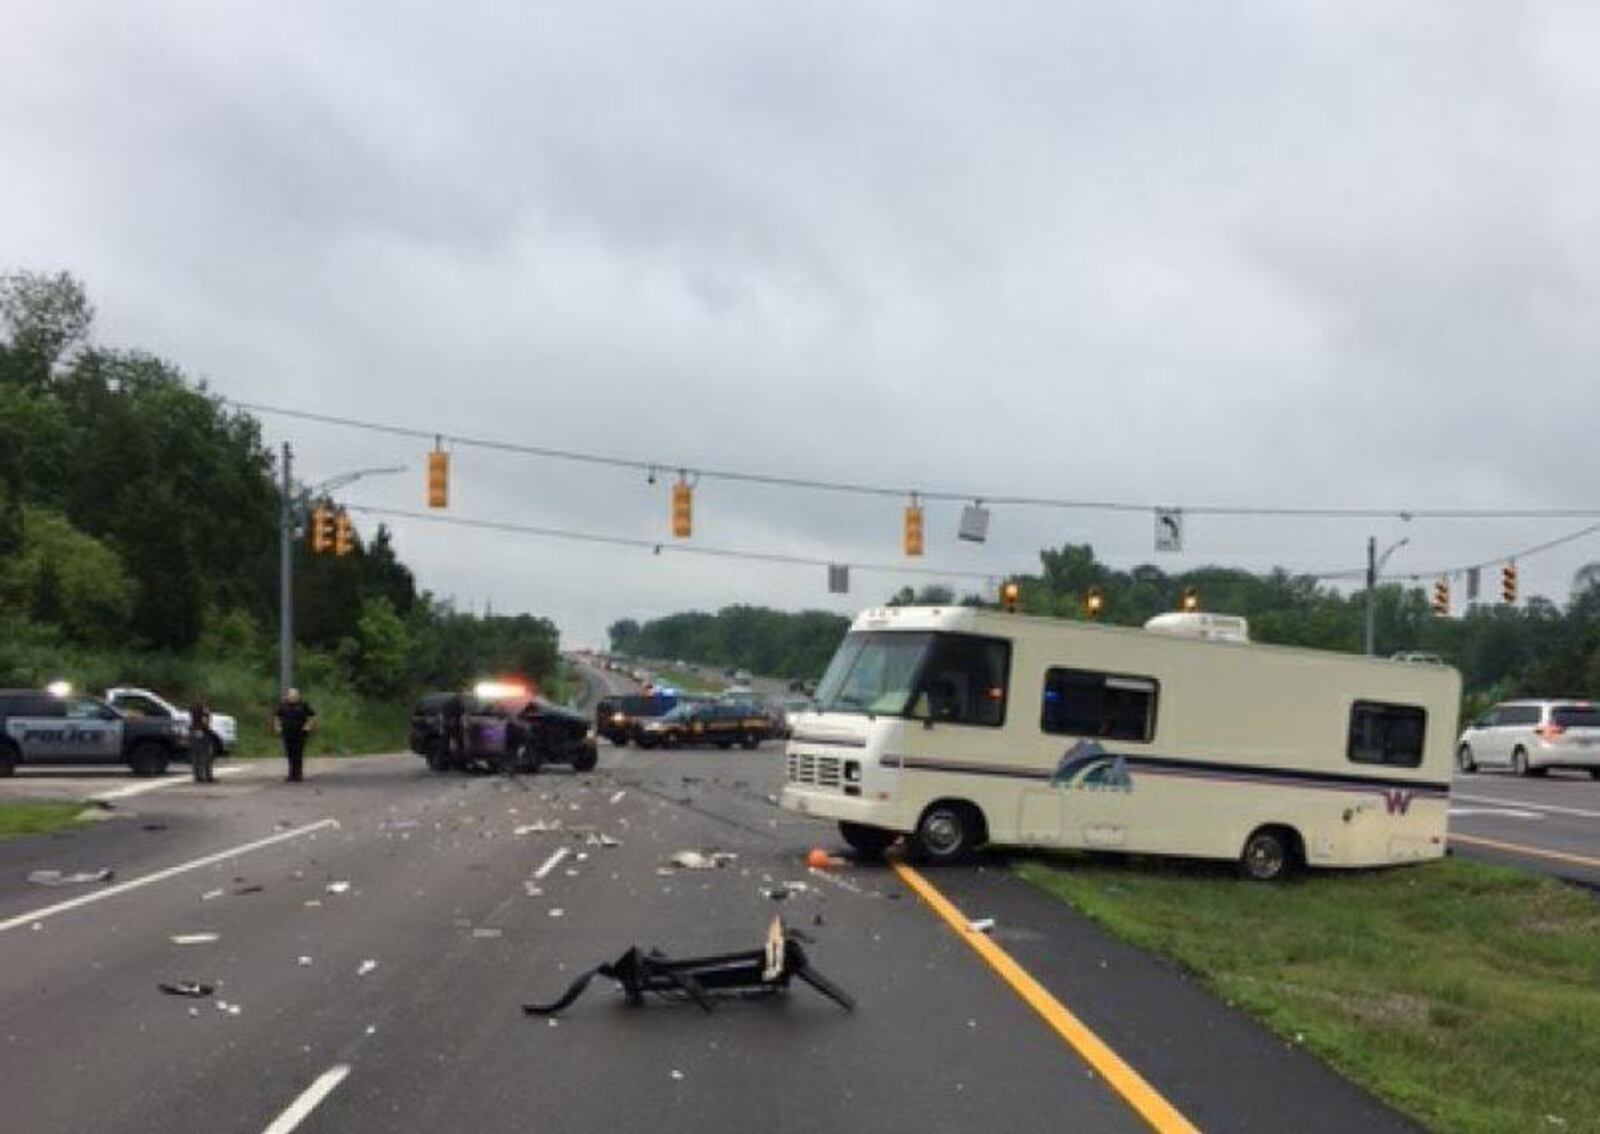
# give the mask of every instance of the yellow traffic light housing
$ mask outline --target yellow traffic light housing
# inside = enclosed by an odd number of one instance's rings
[[[1103,612],[1104,598],[1102,590],[1098,585],[1091,585],[1087,590],[1083,602],[1083,611],[1086,618],[1091,621],[1098,621]]]
[[[1018,609],[1020,598],[1020,585],[1014,581],[1008,581],[1001,587],[1000,598],[1002,608],[1008,612],[1015,613]]]
[[[686,477],[680,474],[680,479],[672,487],[671,520],[673,538],[684,539],[690,538],[692,531],[693,509],[693,490]]]
[[[430,508],[439,509],[446,508],[448,503],[449,455],[447,451],[437,448],[428,454],[427,493],[427,503]]]
[[[1197,587],[1190,585],[1183,588],[1180,600],[1180,610],[1184,613],[1192,613],[1197,612],[1201,609],[1200,595]]]
[[[1505,604],[1510,605],[1515,605],[1518,594],[1518,570],[1516,564],[1513,562],[1506,564],[1502,571],[1502,597]]]
[[[351,554],[354,549],[354,536],[352,522],[346,510],[340,509],[337,514],[335,520],[334,545],[333,549],[336,556],[342,557]]]
[[[1449,616],[1451,608],[1451,595],[1450,584],[1447,577],[1439,577],[1434,586],[1432,605],[1433,613],[1437,616]]]
[[[310,528],[310,549],[313,554],[325,554],[333,550],[335,540],[334,515],[331,509],[323,505],[318,505],[313,509]]]
[[[907,505],[904,510],[903,543],[904,555],[908,557],[921,557],[924,553],[924,510],[913,498],[913,502]]]

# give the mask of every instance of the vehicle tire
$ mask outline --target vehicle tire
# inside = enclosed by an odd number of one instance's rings
[[[1267,882],[1280,880],[1290,873],[1294,864],[1294,842],[1292,834],[1284,828],[1266,827],[1257,830],[1247,839],[1240,857],[1240,867],[1244,877],[1252,881]]]
[[[1592,780],[1600,780],[1600,767],[1592,767],[1588,769],[1588,773]],[[11,774],[4,770],[4,762],[5,758],[3,754],[0,754],[0,776]]]
[[[668,734],[664,740],[664,746],[670,749],[675,749],[681,746],[681,739],[675,734]]]
[[[16,767],[19,762],[17,750],[9,744],[0,744],[0,778],[10,777],[14,775]]]
[[[1463,743],[1458,749],[1457,756],[1457,770],[1464,773],[1476,772],[1477,768],[1470,746]]]
[[[628,746],[629,739],[626,735],[620,736],[612,736],[608,737],[613,745],[620,748]]]
[[[753,750],[757,748],[760,742],[760,737],[754,733],[746,733],[741,740],[741,746],[747,750]]]
[[[899,833],[871,826],[845,821],[841,821],[838,825],[840,836],[862,859],[879,859],[899,837]]]
[[[448,748],[440,738],[434,738],[424,744],[424,759],[429,769],[436,773],[444,773],[450,770]]]
[[[581,754],[576,757],[573,762],[573,768],[578,772],[589,772],[595,769],[598,762],[598,752],[596,748],[586,746]]]
[[[535,775],[540,772],[545,762],[542,752],[531,743],[525,742],[518,748],[511,766],[519,774]]]
[[[169,764],[169,753],[162,745],[154,741],[145,740],[135,745],[129,754],[129,765],[135,775],[148,777],[159,776],[166,772]]]
[[[726,751],[732,747],[733,741],[728,739],[721,739],[716,741],[716,746],[721,750]]]
[[[915,857],[920,861],[935,866],[957,864],[970,858],[984,838],[982,815],[969,803],[946,800],[934,803],[924,811],[908,841]]]
[[[656,740],[641,736],[637,742],[639,748],[645,750],[653,749],[656,745]]]
[[[1531,774],[1531,769],[1529,768],[1526,751],[1518,746],[1512,753],[1511,762],[1511,769],[1514,774],[1520,777],[1525,777]]]

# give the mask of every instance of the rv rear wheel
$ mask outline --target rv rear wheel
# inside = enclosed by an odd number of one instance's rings
[[[923,814],[910,838],[910,844],[916,858],[931,865],[942,865],[962,862],[970,857],[982,839],[982,817],[970,804],[942,800],[930,806]]]
[[[1253,833],[1246,842],[1241,857],[1241,869],[1246,877],[1254,881],[1276,881],[1287,875],[1292,865],[1292,847],[1290,835],[1283,828],[1263,828]]]

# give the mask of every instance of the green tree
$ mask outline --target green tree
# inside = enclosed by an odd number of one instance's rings
[[[386,696],[401,692],[405,687],[412,642],[406,623],[387,597],[380,596],[364,599],[357,625],[358,636],[352,676],[357,689],[374,695]]]

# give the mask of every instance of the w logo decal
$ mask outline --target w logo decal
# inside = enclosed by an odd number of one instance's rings
[[[1388,815],[1404,815],[1408,813],[1409,806],[1413,798],[1413,793],[1406,790],[1382,791]]]

